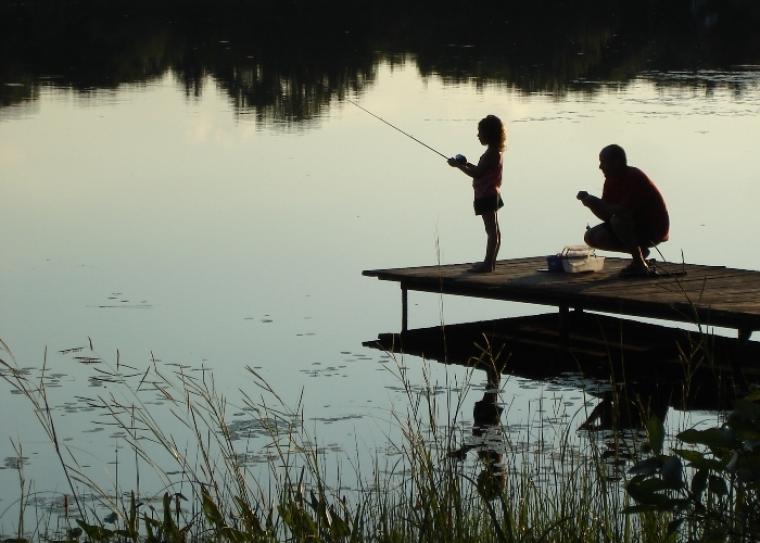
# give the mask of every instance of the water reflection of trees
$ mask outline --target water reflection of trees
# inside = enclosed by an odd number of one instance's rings
[[[303,123],[316,118],[333,99],[364,91],[373,82],[379,62],[413,58],[423,77],[438,76],[449,82],[503,85],[525,92],[560,94],[573,91],[596,92],[606,81],[624,84],[645,70],[690,70],[756,62],[760,56],[760,40],[752,29],[760,16],[760,9],[747,0],[630,1],[586,2],[467,3],[466,8],[454,0],[427,3],[334,1],[327,11],[321,3],[299,1],[261,3],[197,0],[183,2],[67,2],[26,2],[0,6],[0,106],[36,101],[41,87],[51,86],[83,92],[115,88],[123,84],[143,84],[171,72],[183,84],[188,97],[199,96],[210,81],[225,91],[238,113],[253,113],[262,123]],[[695,78],[662,79],[658,84],[707,89],[722,82]],[[728,83],[739,93],[746,81]]]

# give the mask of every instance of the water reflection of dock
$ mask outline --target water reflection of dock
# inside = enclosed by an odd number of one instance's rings
[[[381,333],[376,340],[364,342],[364,346],[394,353],[408,354],[444,363],[489,370],[495,367],[498,371],[530,379],[543,380],[561,379],[565,375],[579,375],[610,382],[638,392],[645,388],[650,396],[664,395],[673,406],[682,409],[722,409],[731,405],[734,397],[744,391],[748,383],[760,381],[760,368],[740,362],[753,363],[760,358],[760,343],[709,335],[604,315],[571,312],[568,317],[571,330],[566,346],[558,342],[558,317],[556,313],[421,328],[399,333]]]
[[[468,273],[469,264],[442,265],[421,267],[369,270],[362,272],[367,276],[400,283],[402,294],[402,332],[407,328],[408,290],[557,306],[559,310],[558,324],[561,341],[568,341],[570,309],[599,311],[616,314],[718,326],[737,329],[739,338],[747,341],[754,330],[760,330],[760,271],[733,269],[724,267],[674,263],[659,263],[658,268],[665,276],[642,279],[621,279],[616,275],[628,260],[608,257],[604,271],[584,274],[545,273],[538,270],[547,266],[544,256],[499,261],[495,272],[490,274]]]

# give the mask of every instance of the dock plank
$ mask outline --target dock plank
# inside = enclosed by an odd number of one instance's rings
[[[755,330],[760,330],[760,271],[684,263],[663,262],[656,265],[660,271],[684,271],[686,275],[638,279],[620,279],[617,273],[631,260],[619,258],[607,258],[602,272],[582,274],[548,273],[539,270],[546,267],[545,257],[541,256],[498,261],[495,272],[488,274],[469,273],[472,263],[366,270],[362,274],[382,280],[399,282],[404,289],[483,298],[560,306],[568,306],[638,316],[659,318]]]

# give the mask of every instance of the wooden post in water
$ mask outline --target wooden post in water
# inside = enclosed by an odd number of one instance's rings
[[[559,320],[560,344],[563,351],[567,351],[569,345],[568,341],[569,315],[569,306],[565,303],[561,303],[559,306]]]
[[[408,327],[408,290],[403,282],[401,282],[402,304],[402,327],[401,332],[403,333],[407,331]]]

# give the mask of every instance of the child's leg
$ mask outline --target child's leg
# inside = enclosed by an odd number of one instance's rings
[[[498,213],[494,211],[494,218],[496,230],[496,241],[495,248],[493,254],[493,262],[494,268],[497,259],[501,244],[501,235],[500,228],[498,220]]]
[[[491,272],[495,267],[496,259],[500,246],[500,230],[499,228],[497,211],[484,213],[482,216],[485,229],[487,235],[486,256],[485,254],[484,265]]]

